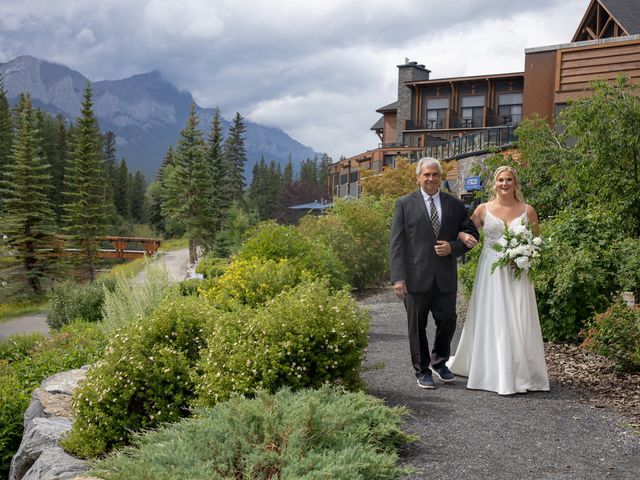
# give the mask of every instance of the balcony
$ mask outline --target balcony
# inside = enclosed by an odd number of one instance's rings
[[[486,122],[483,126],[483,116],[466,117],[456,116],[448,116],[449,123],[447,127],[445,119],[428,119],[424,118],[407,120],[406,125],[406,130],[432,130],[465,129],[482,128],[500,126],[516,126],[520,123],[522,118],[521,114],[508,114],[502,115],[490,114],[485,117]]]

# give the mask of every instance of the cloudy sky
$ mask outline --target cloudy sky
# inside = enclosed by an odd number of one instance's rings
[[[376,147],[378,140],[370,128],[380,116],[374,110],[396,100],[397,65],[409,58],[431,69],[431,78],[524,71],[524,48],[569,42],[590,0],[184,0],[2,0],[0,7],[0,63],[25,54],[72,67],[93,81],[119,79],[156,69],[179,88],[190,91],[202,108],[219,106],[226,119],[237,111],[254,122],[280,127],[296,139],[318,151],[326,151],[334,160]]]

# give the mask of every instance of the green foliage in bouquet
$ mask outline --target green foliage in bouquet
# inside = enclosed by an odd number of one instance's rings
[[[262,307],[231,312],[219,318],[207,340],[207,350],[200,361],[199,369],[202,373],[197,386],[199,404],[209,406],[228,399],[232,394],[252,394],[260,388],[272,392],[286,386],[296,389],[320,386],[326,382],[339,383],[350,389],[360,384],[359,370],[367,343],[369,314],[361,309],[345,290],[333,292],[324,281],[304,282],[293,289],[286,290]]]
[[[629,307],[618,302],[604,312],[598,315],[590,322],[582,333],[584,337],[583,347],[612,359],[621,371],[640,371],[640,305]]]
[[[127,444],[133,431],[156,427],[161,423],[174,421],[189,414],[187,408],[193,396],[194,386],[191,371],[198,360],[208,324],[216,318],[216,312],[198,297],[180,297],[176,300],[168,299],[149,317],[118,330],[111,340],[102,357],[90,367],[85,380],[75,392],[72,403],[75,420],[72,428],[62,445],[70,453],[83,458],[95,457],[113,448]]]
[[[382,400],[360,393],[348,393],[325,386],[317,390],[304,390],[295,394],[287,389],[271,395],[259,390],[253,400],[238,396],[213,408],[199,411],[198,416],[135,438],[134,446],[97,463],[91,473],[107,480],[137,480],[148,479],[163,480],[204,478],[213,480],[258,479],[347,479],[392,480],[406,472],[397,467],[398,449],[414,439],[400,430],[402,417],[407,413],[406,408],[387,408]]]

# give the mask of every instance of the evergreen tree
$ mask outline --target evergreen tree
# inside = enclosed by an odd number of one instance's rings
[[[52,183],[51,196],[52,202],[56,217],[56,224],[61,227],[62,221],[64,198],[64,179],[66,166],[68,155],[68,133],[63,116],[59,114],[56,118],[56,137],[54,154],[50,159]]]
[[[182,130],[174,153],[172,166],[163,173],[164,188],[162,209],[165,216],[180,222],[185,227],[187,236],[189,240],[189,257],[191,264],[197,260],[196,246],[206,235],[211,218],[207,206],[208,194],[211,183],[208,169],[205,163],[205,145],[202,132],[198,127],[199,119],[196,113],[195,104],[192,104],[190,113]]]
[[[318,184],[323,194],[322,198],[327,199],[331,197],[328,187],[328,182],[329,166],[331,163],[331,158],[325,153],[323,153],[320,163],[318,165],[318,171],[317,176]]]
[[[268,202],[268,168],[264,160],[264,157],[261,157],[260,161],[253,166],[252,173],[252,180],[248,192],[248,197],[250,205],[257,214],[259,220],[264,220],[268,218],[271,210],[271,207]]]
[[[289,153],[289,157],[288,162],[285,167],[283,177],[283,186],[286,187],[292,184],[294,180],[293,166],[292,163],[291,155]]]
[[[230,181],[230,198],[242,205],[244,187],[245,185],[244,169],[246,161],[246,151],[244,141],[244,135],[246,131],[242,116],[236,112],[232,125],[229,130],[224,146],[224,154]]]
[[[207,140],[207,146],[205,159],[210,173],[211,182],[210,187],[211,203],[213,219],[213,230],[211,240],[215,240],[215,238],[223,227],[224,219],[230,207],[231,202],[230,195],[230,185],[225,166],[225,159],[222,148],[222,135],[219,111],[216,111],[211,123],[211,127]]]
[[[115,186],[118,174],[118,167],[116,155],[116,135],[111,131],[106,131],[102,137],[102,153],[104,162],[105,176],[105,188],[106,186],[105,198],[108,216],[112,224],[114,222],[116,213],[119,213],[115,201]]]
[[[47,273],[48,259],[43,252],[52,245],[53,223],[53,208],[48,196],[48,190],[51,186],[51,179],[49,173],[49,166],[44,162],[40,145],[41,136],[37,129],[37,120],[28,95],[24,94],[20,98],[17,111],[18,117],[17,130],[10,157],[10,161],[4,170],[4,179],[1,185],[6,208],[3,224],[3,233],[9,237],[9,243],[15,252],[15,257],[22,265],[28,285],[34,293],[38,294],[42,292],[43,287],[42,283]]]
[[[165,174],[171,167],[173,163],[173,148],[170,144],[164,157],[160,167],[156,175],[156,180],[150,184],[147,192],[149,196],[149,221],[154,227],[156,231],[162,234],[167,233],[166,219],[162,211],[163,194],[166,190]]]
[[[101,150],[101,137],[96,119],[93,112],[91,84],[87,84],[84,93],[80,116],[77,120],[73,133],[73,147],[68,168],[65,173],[65,182],[67,198],[63,219],[65,223],[65,229],[79,245],[83,253],[83,261],[87,269],[89,278],[92,282],[95,278],[98,253],[97,237],[103,234],[106,221],[104,180],[105,176],[104,162]]]
[[[139,224],[144,223],[146,218],[145,211],[145,192],[146,188],[144,176],[141,171],[136,171],[132,179],[129,199],[130,197],[130,209],[132,221]]]
[[[3,179],[9,162],[13,137],[13,126],[11,110],[9,106],[7,95],[4,86],[2,77],[0,75],[0,183]],[[3,196],[0,194],[0,215],[3,211]]]
[[[122,157],[120,164],[116,169],[115,181],[113,190],[114,196],[114,204],[117,212],[123,219],[127,220],[131,218],[130,199],[129,171],[125,159]]]

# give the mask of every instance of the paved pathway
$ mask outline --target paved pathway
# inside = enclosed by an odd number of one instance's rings
[[[411,415],[406,421],[406,430],[418,436],[418,441],[408,447],[400,456],[403,464],[417,470],[405,479],[566,479],[587,480],[640,478],[640,433],[629,428],[624,417],[580,403],[571,392],[552,382],[551,391],[502,396],[488,392],[466,390],[464,378],[458,378],[453,384],[445,385],[437,381],[435,390],[423,390],[417,387],[410,361],[404,308],[389,288],[360,301],[373,313],[365,376],[371,394],[384,399],[388,404],[408,406]],[[453,342],[453,352],[459,339],[460,327]]]
[[[38,332],[46,335],[49,331],[46,321],[46,313],[38,313],[20,317],[0,323],[0,341],[13,334],[22,333]],[[177,282],[185,279],[189,268],[188,257],[188,248],[170,251],[159,256],[158,260],[166,264],[170,279]],[[144,282],[144,270],[134,278],[134,282],[140,284]]]

